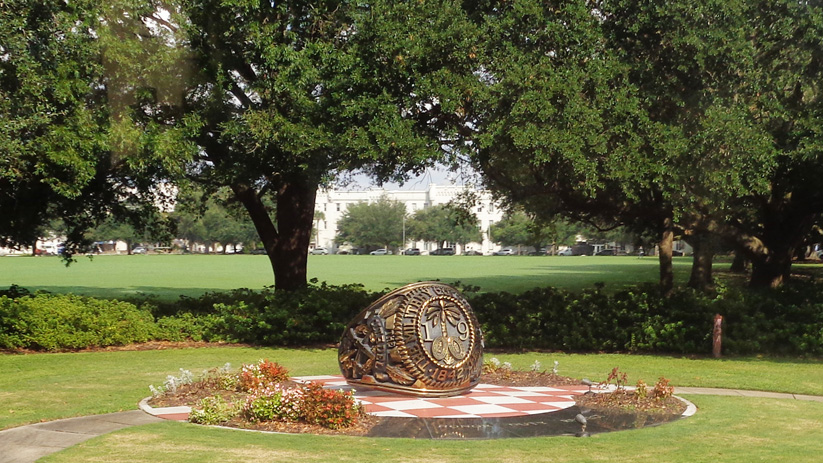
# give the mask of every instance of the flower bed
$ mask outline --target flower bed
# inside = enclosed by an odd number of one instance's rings
[[[148,403],[153,407],[189,406],[192,410],[188,420],[197,423],[259,430],[298,433],[366,435],[381,419],[368,415],[349,392],[327,389],[316,383],[301,384],[289,380],[287,371],[281,366],[266,359],[255,364],[243,365],[239,372],[232,372],[229,365],[205,372],[196,381],[190,372],[181,369],[180,376],[169,376],[163,386],[152,389],[154,396]],[[603,411],[627,411],[639,414],[679,415],[687,408],[683,402],[673,397],[674,390],[663,377],[651,389],[640,380],[634,388],[626,388],[627,376],[615,368],[606,380],[597,385],[608,388],[609,392],[577,396],[578,406]],[[542,372],[538,363],[529,371],[517,371],[493,358],[484,364],[484,372],[480,382],[504,386],[559,386],[580,385],[582,381],[556,374],[557,365],[551,372]]]

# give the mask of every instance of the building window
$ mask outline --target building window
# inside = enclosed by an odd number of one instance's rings
[[[340,212],[341,208],[340,205],[341,207],[340,203],[337,203],[336,206],[336,211],[339,212]]]
[[[412,210],[415,211],[417,210],[417,205],[416,203],[412,203]]]

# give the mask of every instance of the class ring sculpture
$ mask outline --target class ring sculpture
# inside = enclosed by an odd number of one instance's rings
[[[423,397],[441,397],[461,394],[478,384],[482,370],[483,339],[479,324],[469,304],[459,291],[450,286],[436,282],[422,282],[408,285],[393,291],[377,300],[355,317],[347,326],[341,340],[338,354],[340,369],[347,381],[356,387],[362,386]]]

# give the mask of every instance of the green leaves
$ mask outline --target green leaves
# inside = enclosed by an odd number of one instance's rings
[[[419,210],[410,219],[407,224],[407,235],[411,238],[418,241],[427,241],[441,243],[461,243],[478,242],[482,240],[478,219],[471,210],[463,210],[452,204],[438,205]]]
[[[338,223],[339,232],[338,236],[341,241],[348,242],[358,247],[373,248],[384,247],[388,248],[402,246],[403,224],[406,212],[403,203],[383,197],[372,203],[360,203],[349,205],[343,216]]]

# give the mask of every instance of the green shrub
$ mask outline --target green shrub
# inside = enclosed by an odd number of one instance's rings
[[[244,415],[248,420],[253,422],[272,421],[285,421],[294,422],[300,420],[300,412],[303,394],[302,388],[285,388],[276,387],[254,391],[247,399],[243,411]]]
[[[708,354],[711,350],[712,321],[715,314],[724,315],[723,352],[729,354],[823,355],[823,285],[800,281],[776,290],[720,289],[715,295],[708,295],[680,288],[670,297],[663,297],[655,285],[640,286],[610,294],[603,291],[602,285],[578,294],[555,288],[538,288],[516,295],[505,293],[479,293],[468,287],[465,294],[480,321],[487,347],[573,351],[638,352],[689,354]],[[199,298],[183,298],[173,304],[144,299],[136,304],[66,295],[26,294],[25,289],[13,287],[0,297],[0,348],[53,350],[115,345],[152,340],[241,342],[259,345],[299,346],[337,343],[348,321],[383,294],[368,292],[358,285],[331,286],[313,281],[306,289],[289,293],[277,292],[270,288],[259,291],[241,289],[220,293],[208,293]]]
[[[6,290],[0,290],[0,297],[4,296],[11,299],[15,299],[21,297],[30,295],[32,293],[27,289],[14,284],[13,284]]]
[[[359,285],[330,286],[323,283],[319,285],[313,284],[305,289],[288,293],[283,293],[268,289],[256,293],[247,300],[230,300],[209,295],[210,300],[220,299],[224,301],[215,304],[212,311],[213,318],[202,335],[209,340],[219,340],[267,345],[313,345],[321,343],[333,343],[338,341],[345,327],[354,316],[380,296],[380,294],[367,292]]]
[[[197,407],[193,407],[189,415],[189,421],[193,423],[208,425],[216,425],[224,423],[230,420],[239,414],[239,408],[233,404],[227,402],[219,395],[203,398]]]
[[[764,291],[721,289],[718,295],[709,296],[689,289],[678,289],[671,297],[663,297],[655,285],[641,286],[609,295],[598,288],[575,294],[552,288],[539,288],[517,295],[502,293],[479,294],[468,298],[483,328],[486,346],[496,348],[541,349],[572,351],[613,351],[691,354],[708,354],[711,350],[711,334],[714,314],[724,315],[723,350],[729,354],[747,354],[768,353],[786,355],[823,355],[823,285],[796,282],[778,290]]]
[[[154,339],[155,324],[152,315],[147,311],[139,309],[130,303],[68,295],[37,294],[33,296],[25,296],[13,300],[5,297],[0,298],[0,346],[12,349],[23,348],[45,350],[75,349],[96,346],[122,345]]]

